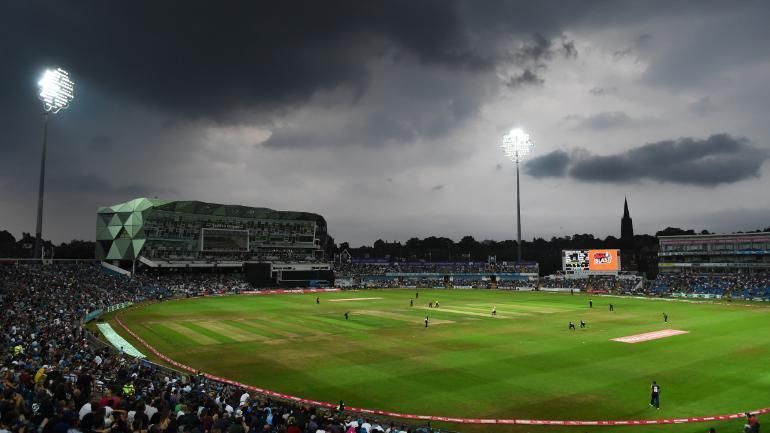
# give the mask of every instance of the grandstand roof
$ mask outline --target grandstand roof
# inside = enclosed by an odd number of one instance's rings
[[[675,240],[679,239],[684,240],[713,239],[722,237],[727,238],[732,238],[766,236],[770,236],[770,232],[748,232],[744,233],[735,233],[713,234],[697,234],[675,235],[657,236],[657,238],[662,239],[669,240],[667,239]]]
[[[142,198],[137,198],[126,202],[110,206],[98,208],[97,213],[128,212],[142,211],[151,208],[158,210],[182,213],[240,218],[282,220],[301,220],[326,222],[322,216],[314,213],[291,211],[279,211],[262,207],[253,207],[238,205],[230,205],[210,203],[199,201],[176,201]]]
[[[315,213],[271,210],[273,209],[233,205],[216,204],[197,201],[176,201],[142,198],[137,198],[126,202],[98,208],[96,226],[96,255],[97,259],[118,260],[131,260],[137,258],[147,242],[144,226],[145,221],[156,211],[172,212],[182,214],[210,216],[214,219],[221,218],[240,218],[250,220],[312,221],[325,230],[326,222],[323,217]]]

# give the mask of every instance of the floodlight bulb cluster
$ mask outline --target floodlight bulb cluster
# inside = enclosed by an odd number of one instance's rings
[[[515,162],[519,162],[525,156],[530,153],[534,145],[530,138],[530,136],[520,128],[515,128],[503,137],[501,148],[503,149],[505,156]]]
[[[39,98],[44,102],[44,111],[49,112],[56,113],[67,107],[74,98],[74,83],[69,77],[69,73],[60,68],[46,70],[43,76],[38,83],[40,90]]]

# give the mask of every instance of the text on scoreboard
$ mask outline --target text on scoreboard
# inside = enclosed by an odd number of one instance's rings
[[[593,249],[589,250],[563,250],[562,262],[563,264],[563,272],[568,273],[608,272],[616,272],[620,270],[620,257],[619,250],[615,249]]]

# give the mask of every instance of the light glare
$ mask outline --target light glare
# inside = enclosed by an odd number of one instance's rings
[[[519,162],[524,157],[531,152],[534,145],[530,138],[529,134],[525,133],[521,128],[515,128],[510,130],[508,134],[504,135],[501,147],[503,150],[506,157],[515,162]]]
[[[44,111],[55,113],[67,107],[74,98],[74,82],[70,80],[68,72],[60,68],[46,70],[38,84],[40,88],[39,98],[44,102]]]

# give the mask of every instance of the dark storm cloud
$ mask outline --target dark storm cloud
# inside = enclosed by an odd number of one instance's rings
[[[553,152],[534,158],[526,163],[525,167],[525,172],[530,175],[537,178],[542,177],[560,177],[565,175],[570,159],[568,153],[562,150],[555,150]]]
[[[66,64],[76,77],[102,84],[118,94],[163,108],[196,116],[222,116],[239,109],[280,106],[300,102],[318,90],[347,86],[355,89],[366,86],[368,59],[400,53],[410,55],[427,64],[439,64],[449,68],[490,69],[492,62],[476,55],[469,45],[454,2],[430,1],[419,2],[395,1],[367,3],[354,1],[320,2],[276,2],[264,3],[244,1],[222,4],[205,1],[172,2],[140,1],[125,3],[90,1],[78,7],[63,3],[17,2],[4,6],[7,22],[0,31],[5,41],[14,41],[4,53],[2,76],[7,79],[9,74],[29,74],[50,63]]]
[[[519,66],[520,72],[512,76],[508,79],[506,84],[509,88],[514,89],[529,85],[542,85],[545,81],[538,73],[538,71],[547,69],[547,62],[551,60],[555,55],[560,54],[566,58],[571,59],[577,58],[578,52],[573,41],[568,39],[562,34],[560,38],[553,40],[549,39],[539,33],[535,33],[529,42],[524,43],[520,49],[512,54],[512,63]]]
[[[631,119],[625,112],[619,111],[613,112],[605,112],[592,115],[588,117],[581,122],[581,126],[584,127],[597,130],[609,129],[624,126],[631,122]]]
[[[73,195],[79,195],[88,194],[98,196],[123,197],[143,197],[152,196],[160,194],[175,194],[175,190],[159,186],[140,183],[117,184],[99,175],[90,173],[86,174],[73,174],[69,173],[58,176],[52,176],[50,189],[52,193],[58,194]]]
[[[563,39],[561,45],[561,50],[565,57],[574,59],[578,57],[578,52],[575,46],[574,41]]]
[[[514,59],[516,63],[525,64],[532,62],[540,62],[549,59],[553,56],[552,43],[549,39],[537,32],[532,38],[532,40],[524,45],[518,52],[514,53]]]
[[[442,191],[445,187],[445,185],[441,184],[437,185],[436,185],[433,187],[431,189],[432,192],[437,192]]]
[[[507,86],[510,88],[515,89],[525,85],[541,85],[544,83],[544,79],[541,78],[529,69],[525,69],[520,75],[514,76],[508,81]]]
[[[640,39],[637,43],[641,57],[652,60],[641,79],[643,83],[671,89],[692,89],[698,87],[723,86],[741,79],[739,69],[752,65],[763,65],[770,54],[770,27],[767,23],[770,12],[770,2],[746,2],[741,1],[724,3],[716,10],[696,15],[676,37],[663,39],[655,37]]]
[[[650,179],[655,181],[702,186],[712,186],[732,183],[759,176],[762,164],[770,158],[770,152],[766,149],[755,146],[746,139],[725,134],[717,134],[704,139],[686,138],[649,143],[616,155],[594,155],[583,149],[574,151],[570,154],[560,150],[531,160],[526,164],[527,173],[535,177],[568,177],[587,182],[603,182],[607,183],[628,182]]]
[[[639,169],[619,146],[650,141],[650,134],[680,134],[676,126],[712,109],[702,94],[719,104],[720,130],[736,130],[766,143],[764,72],[759,63],[768,57],[767,3],[752,1],[598,1],[424,0],[235,2],[138,0],[130,2],[25,0],[0,2],[0,132],[0,229],[30,230],[34,219],[41,126],[35,82],[40,69],[57,64],[69,68],[77,84],[75,104],[52,118],[49,133],[49,181],[46,205],[63,225],[54,238],[70,238],[73,228],[93,238],[93,208],[143,195],[310,209],[325,214],[342,240],[350,236],[350,226],[364,227],[359,241],[369,241],[371,226],[388,226],[392,233],[413,233],[415,221],[430,221],[430,231],[438,218],[425,217],[426,208],[439,217],[450,214],[457,218],[441,227],[462,232],[472,218],[457,213],[443,195],[465,194],[470,198],[496,201],[478,192],[473,182],[489,182],[509,171],[488,156],[493,125],[523,122],[538,136],[567,114],[575,113],[568,125],[549,132],[552,142],[582,142],[592,152],[565,150],[531,169],[533,175],[590,178],[577,162],[607,162],[594,155],[616,152],[617,178],[633,172],[633,180],[666,178],[651,168]],[[755,176],[764,153],[751,160],[744,148],[680,163],[692,177],[692,166],[734,158],[736,166]],[[440,178],[424,178],[438,167],[467,174],[468,182],[448,179],[442,192],[431,193]],[[631,106],[671,121],[652,133],[647,120],[616,111]],[[616,98],[598,98],[587,89],[599,85],[623,88]],[[650,84],[671,86],[693,83],[686,92],[651,89]],[[608,151],[601,141],[603,132],[611,132],[618,145]],[[690,122],[686,133],[705,137],[709,132]],[[398,219],[405,209],[420,209],[408,219]],[[767,175],[745,190],[767,186]],[[564,202],[545,210],[560,216]],[[583,185],[563,192],[582,197]],[[371,190],[353,188],[375,179]],[[672,97],[685,102],[673,112]],[[352,186],[350,192],[340,193],[339,184]],[[702,76],[718,78],[704,87]],[[553,224],[539,223],[550,236]],[[745,198],[732,195],[728,207]],[[541,197],[550,193],[542,188],[532,193]],[[505,212],[493,204],[489,214]]]
[[[645,118],[641,118],[631,117],[623,111],[605,111],[607,112],[597,113],[586,116],[579,114],[572,114],[564,118],[565,121],[572,123],[572,127],[576,129],[584,129],[596,131],[603,131],[613,129],[635,126],[644,126],[655,122],[655,119]]]

